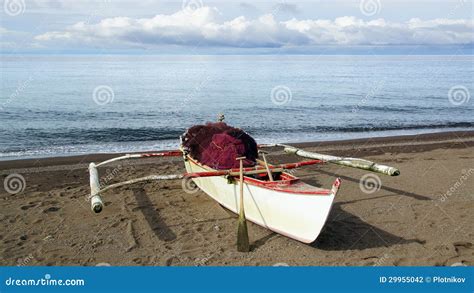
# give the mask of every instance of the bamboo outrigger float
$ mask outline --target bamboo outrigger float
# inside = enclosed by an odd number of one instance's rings
[[[401,172],[396,168],[389,166],[378,164],[368,160],[358,158],[340,157],[329,155],[321,154],[313,152],[304,151],[295,147],[283,144],[271,144],[269,145],[261,145],[260,148],[269,147],[283,147],[285,152],[289,154],[294,154],[306,158],[317,159],[329,163],[365,170],[391,176],[398,176]]]
[[[341,182],[339,178],[335,179],[330,189],[325,189],[313,186],[303,182],[297,177],[287,172],[288,170],[316,164],[331,163],[370,171],[393,176],[401,174],[398,169],[388,166],[380,165],[363,159],[338,157],[310,152],[291,146],[279,144],[273,145],[260,145],[259,149],[264,161],[257,160],[257,165],[250,167],[243,167],[242,161],[245,157],[240,157],[240,168],[236,169],[217,170],[200,162],[191,156],[187,149],[181,143],[181,149],[172,151],[142,154],[130,154],[105,161],[97,164],[93,163],[89,164],[91,194],[90,198],[92,210],[96,213],[102,212],[104,206],[101,197],[106,192],[115,188],[132,184],[157,180],[192,180],[199,188],[224,207],[239,215],[238,251],[245,251],[249,249],[247,232],[246,219],[273,231],[305,243],[314,242],[323,228],[332,206],[333,201],[338,192]],[[183,158],[186,172],[181,174],[161,175],[151,175],[105,186],[100,186],[98,167],[122,160],[156,157],[179,157]],[[305,161],[287,164],[272,165],[267,162],[263,149],[269,147],[282,147],[286,153],[312,159]]]

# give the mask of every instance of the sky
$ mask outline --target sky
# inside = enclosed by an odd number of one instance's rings
[[[474,42],[473,0],[416,0],[396,0],[270,1],[218,1],[196,0],[170,1],[138,0],[2,0],[0,31],[1,53],[37,53],[52,54],[77,53],[108,54],[112,53],[149,54],[370,54],[473,54]]]

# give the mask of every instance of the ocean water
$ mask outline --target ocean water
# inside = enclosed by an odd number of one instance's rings
[[[217,113],[225,113],[227,123],[244,128],[261,143],[319,141],[469,129],[474,129],[474,56],[302,56],[298,55],[268,56],[219,56],[57,55],[30,55],[26,56],[4,55],[0,57],[1,65],[0,128],[0,160],[107,152],[125,152],[177,148],[179,134],[192,125],[216,120]]]

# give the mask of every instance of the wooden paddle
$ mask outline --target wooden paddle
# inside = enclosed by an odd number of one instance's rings
[[[235,160],[239,160],[240,166],[240,207],[238,223],[237,240],[237,250],[240,252],[249,252],[250,250],[248,232],[245,214],[244,209],[244,183],[243,164],[243,160],[247,157],[239,157]]]

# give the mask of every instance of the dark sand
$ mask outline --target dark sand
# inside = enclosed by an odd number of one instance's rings
[[[249,225],[252,249],[251,253],[238,253],[235,246],[237,218],[200,191],[190,195],[182,190],[181,181],[156,182],[120,188],[103,195],[106,206],[101,214],[93,214],[86,199],[89,193],[88,161],[98,162],[114,156],[107,154],[33,160],[0,161],[0,219],[1,265],[96,265],[106,263],[112,265],[187,265],[273,265],[277,264],[330,266],[351,265],[409,266],[414,265],[474,265],[474,132],[451,132],[425,135],[300,144],[307,149],[325,153],[365,158],[397,167],[402,171],[399,177],[379,176],[382,186],[373,193],[364,193],[359,186],[360,179],[368,172],[334,165],[313,166],[298,170],[296,174],[309,183],[328,188],[336,176],[343,178],[343,183],[325,227],[316,242],[309,245],[290,239],[253,224]],[[163,174],[182,173],[184,169],[180,158],[132,160],[100,169],[102,180],[114,182],[156,173]],[[25,188],[21,193],[9,194],[2,185],[10,174],[20,174],[25,180]],[[271,163],[298,161],[299,157],[285,156],[275,149],[268,157]]]

